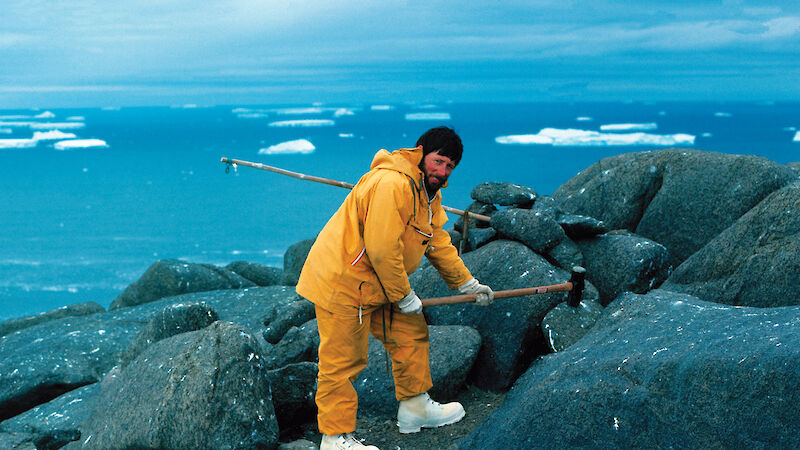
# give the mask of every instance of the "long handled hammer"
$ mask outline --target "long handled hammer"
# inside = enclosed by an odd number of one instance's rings
[[[534,287],[499,291],[494,291],[494,298],[506,298],[547,293],[556,292],[568,292],[568,297],[567,302],[569,306],[576,307],[579,305],[585,285],[585,276],[586,270],[580,266],[573,266],[570,279],[568,282],[552,285]],[[475,301],[477,294],[463,294],[463,295],[429,298],[421,300],[424,307],[448,304],[470,303]]]

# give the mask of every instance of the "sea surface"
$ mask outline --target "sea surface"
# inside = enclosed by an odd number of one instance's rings
[[[510,182],[528,186],[543,194],[551,194],[558,186],[599,159],[616,154],[675,146],[728,153],[761,155],[782,164],[800,160],[800,103],[601,103],[487,104],[445,104],[240,106],[9,110],[0,112],[0,320],[37,313],[73,303],[94,301],[105,307],[156,260],[167,258],[221,265],[240,260],[281,267],[285,250],[296,241],[314,237],[347,194],[345,189],[308,182],[246,167],[231,168],[220,162],[221,156],[252,161],[300,172],[354,183],[366,171],[376,150],[413,147],[418,136],[432,126],[452,126],[462,137],[466,153],[443,192],[444,204],[461,209],[469,205],[472,186],[485,181]]]

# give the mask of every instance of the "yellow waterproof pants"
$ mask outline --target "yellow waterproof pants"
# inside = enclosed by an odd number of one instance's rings
[[[429,361],[429,340],[428,327],[422,314],[402,314],[396,306],[385,305],[359,315],[358,310],[344,309],[335,312],[316,306],[316,314],[320,338],[318,383],[316,397],[318,409],[318,426],[321,433],[329,435],[353,432],[356,426],[356,416],[358,403],[357,394],[352,384],[367,364],[369,332],[381,341],[391,358],[396,397],[399,402],[428,391],[432,386]],[[390,323],[390,308],[394,309]]]

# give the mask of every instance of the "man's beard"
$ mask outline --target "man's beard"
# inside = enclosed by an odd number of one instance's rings
[[[437,182],[432,182],[431,177],[426,174],[423,178],[424,182],[424,186],[429,198],[432,198],[445,182],[447,180],[443,180],[436,176]]]

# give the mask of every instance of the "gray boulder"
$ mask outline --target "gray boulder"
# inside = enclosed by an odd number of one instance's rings
[[[121,364],[123,368],[139,355],[147,346],[166,338],[178,334],[201,329],[206,327],[218,320],[218,315],[204,303],[180,303],[178,304],[170,305],[155,314],[138,334],[133,342],[121,360]]]
[[[470,213],[478,214],[486,216],[490,216],[498,210],[494,205],[476,201],[470,204],[465,210]],[[485,221],[472,218],[470,221],[470,227],[485,228],[489,227],[489,223]],[[459,217],[453,226],[455,230],[462,232],[464,220],[463,216],[459,216]]]
[[[179,334],[152,344],[116,376],[105,381],[93,413],[82,428],[81,447],[90,449],[123,448],[248,448],[277,446],[278,427],[273,408],[268,378],[261,361],[259,345],[245,328],[228,322],[216,322],[203,330]]]
[[[709,301],[733,305],[770,307],[800,304],[800,197],[800,182],[795,182],[770,195],[677,268],[662,287],[673,291],[691,294]]]
[[[151,302],[164,297],[173,296],[188,293],[228,289],[237,289],[256,286],[252,282],[229,270],[208,264],[189,263],[172,259],[164,259],[156,262],[144,273],[140,279],[130,285],[111,303],[109,310],[113,310]]]
[[[790,168],[757,156],[725,154],[692,150],[669,149],[656,151],[624,154],[602,159],[563,184],[553,195],[565,212],[593,217],[601,220],[611,229],[626,229],[665,245],[669,251],[672,265],[676,266],[702,247],[770,193],[789,183],[796,177]]]
[[[502,236],[521,242],[537,253],[545,253],[556,246],[566,238],[565,232],[551,215],[537,211],[515,208],[509,208],[495,213],[491,219],[491,226]]]
[[[269,320],[265,320],[266,329],[263,334],[266,341],[273,344],[279,342],[290,328],[295,326],[299,326],[315,318],[315,308],[314,304],[304,298],[277,309],[270,317]]]
[[[282,434],[305,423],[315,422],[317,409],[314,399],[316,388],[318,370],[316,362],[301,362],[282,367],[279,369],[267,371],[267,377],[271,388],[272,400],[279,427]]]
[[[259,318],[299,298],[293,289],[282,286],[196,293],[167,298],[138,306],[85,316],[68,317],[39,324],[0,338],[0,421],[10,418],[72,390],[98,381],[113,367],[117,365],[138,334],[156,313],[170,305],[203,302],[218,313],[220,319],[240,324],[250,329],[253,334],[260,337],[264,327]]]
[[[598,301],[591,300],[582,300],[577,307],[569,306],[566,302],[558,305],[546,314],[542,322],[542,330],[552,351],[556,352],[561,351],[572,345],[586,335],[603,314],[603,308]]]
[[[492,241],[496,238],[497,234],[496,230],[492,228],[485,228],[469,227],[466,238],[468,244],[465,249],[465,252],[476,249]]]
[[[497,391],[507,389],[528,366],[534,358],[549,351],[540,327],[541,322],[547,312],[560,303],[566,301],[567,293],[555,292],[544,294],[512,298],[496,299],[491,306],[481,307],[471,304],[445,305],[425,308],[424,312],[430,325],[464,325],[477,329],[482,338],[482,345],[474,367],[469,377],[470,382],[481,389]],[[569,273],[548,263],[544,258],[520,243],[501,239],[463,256],[464,262],[477,279],[487,283],[496,291],[562,283],[568,281]],[[457,294],[449,289],[433,267],[428,267],[417,271],[410,278],[411,284],[421,298],[439,297]],[[597,292],[588,282],[583,298],[597,298]]]
[[[498,182],[485,182],[477,185],[472,190],[470,195],[472,199],[487,204],[494,204],[502,206],[512,206],[524,208],[529,208],[537,198],[537,194],[533,189],[515,184]]]
[[[319,335],[316,320],[315,318],[298,327],[292,327],[288,331],[276,345],[270,347],[265,353],[264,365],[269,370],[278,369],[287,365],[302,362],[316,362],[318,359]]]
[[[459,326],[430,326],[429,331],[431,376],[434,386],[429,392],[432,398],[438,401],[450,401],[463,389],[468,373],[474,362],[481,344],[481,337],[474,328]],[[369,346],[368,365],[353,383],[358,395],[358,409],[360,414],[389,419],[396,417],[397,409],[399,405],[396,399],[391,369],[387,369],[387,353],[380,342],[370,335]]]
[[[584,258],[580,248],[573,240],[566,238],[557,245],[548,251],[543,255],[553,264],[566,270],[570,270],[573,266],[584,266]]]
[[[74,437],[69,440],[78,440],[80,436],[79,425],[89,417],[92,407],[92,401],[100,389],[100,383],[95,383],[69,392],[47,403],[41,405],[0,423],[0,432],[11,433],[30,433],[42,436],[54,436],[59,434],[65,437]]]
[[[671,271],[668,252],[664,246],[643,237],[624,232],[606,234],[577,242],[584,257],[584,266],[587,270],[587,278],[598,288],[600,304],[606,305],[616,298],[618,294],[627,291],[638,293],[644,293],[660,285],[667,279]]]
[[[800,444],[800,420],[797,389],[800,378],[800,307],[763,309],[728,307],[703,301],[691,296],[655,289],[646,295],[624,294],[611,304],[589,334],[566,350],[545,356],[534,363],[509,392],[502,406],[458,445],[459,449],[505,448],[797,448]]]
[[[557,221],[562,227],[569,238],[576,240],[584,239],[607,233],[609,230],[605,223],[592,217],[572,214],[561,214],[557,216]]]
[[[281,281],[281,285],[291,286],[295,286],[298,282],[301,271],[310,250],[316,238],[301,241],[294,244],[288,248],[284,255],[284,266]]]
[[[281,281],[283,270],[279,268],[266,266],[256,263],[241,261],[236,261],[226,266],[225,268],[232,271],[249,280],[258,286],[266,286],[279,285]]]
[[[45,322],[65,317],[89,315],[106,311],[101,305],[94,302],[88,302],[65,306],[52,310],[31,316],[11,319],[6,321],[0,322],[0,336],[4,336],[24,328],[30,327]]]

